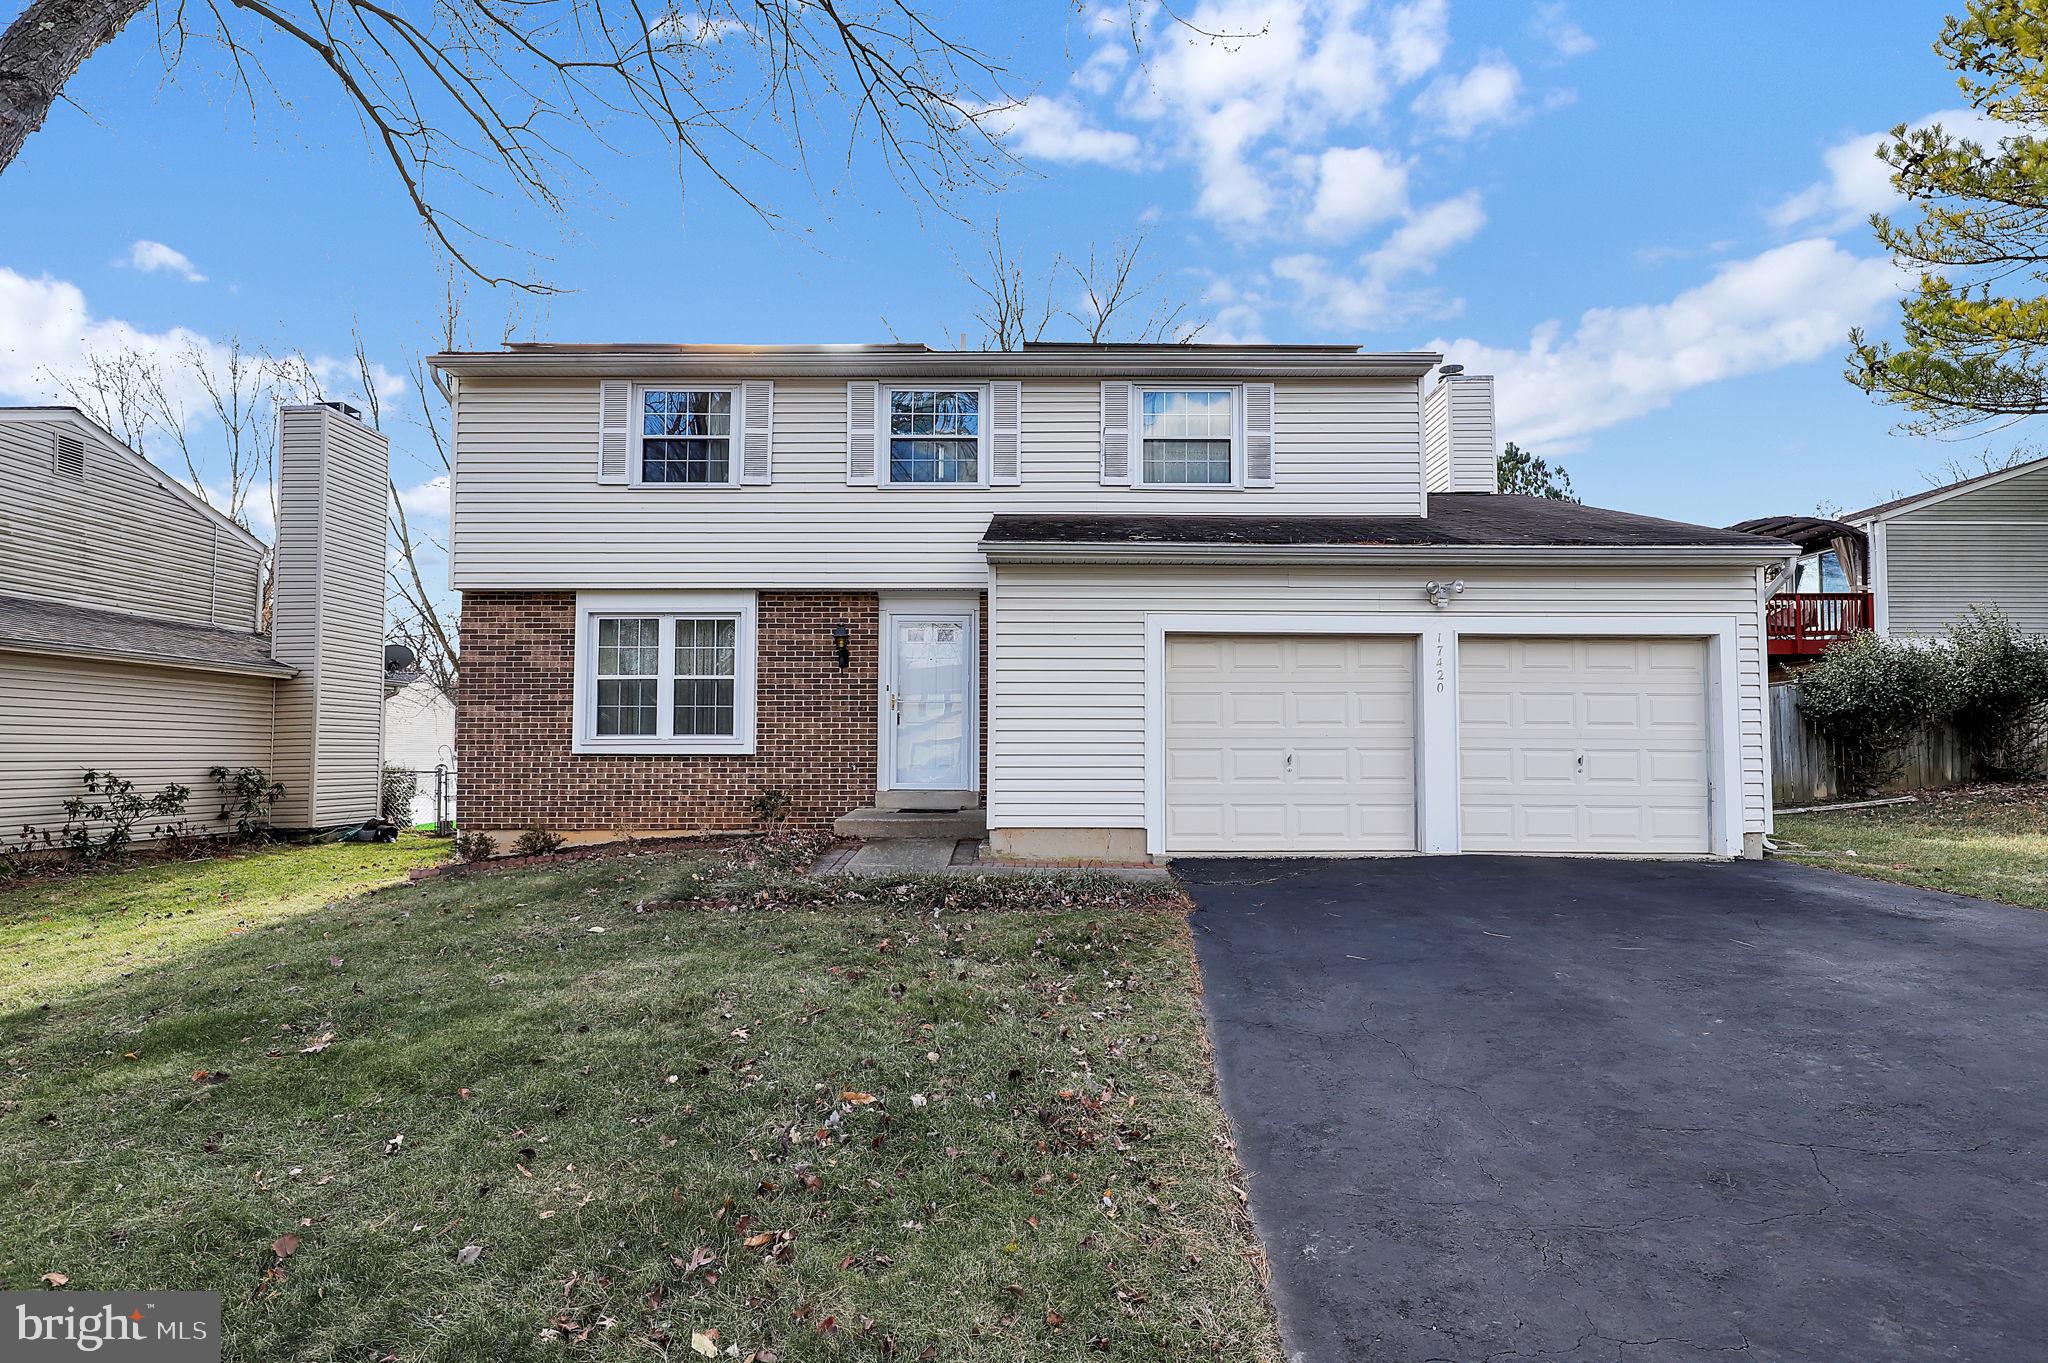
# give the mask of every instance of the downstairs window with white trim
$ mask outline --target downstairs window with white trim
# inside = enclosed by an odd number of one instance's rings
[[[574,751],[594,753],[748,753],[754,751],[755,603],[752,595],[595,593],[580,597],[575,704],[577,711]]]

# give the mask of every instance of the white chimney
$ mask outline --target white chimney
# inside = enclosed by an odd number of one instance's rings
[[[1429,492],[1497,492],[1497,462],[1499,451],[1496,435],[1492,376],[1465,374],[1461,365],[1449,364],[1440,368],[1437,383],[1424,398],[1423,416],[1426,483]]]
[[[363,822],[379,815],[381,800],[388,442],[341,403],[283,406],[279,416],[279,494],[272,615],[272,653],[300,671],[276,693],[273,775],[286,789],[271,818],[280,829],[323,829]]]

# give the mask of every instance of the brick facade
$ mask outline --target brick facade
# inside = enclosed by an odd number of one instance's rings
[[[457,727],[460,818],[465,828],[503,832],[541,826],[560,833],[723,831],[756,827],[748,802],[763,790],[782,789],[792,800],[791,822],[815,828],[874,800],[876,794],[879,598],[873,593],[764,592],[759,595],[755,754],[602,755],[572,753],[575,592],[470,591],[462,602],[462,675]],[[851,666],[839,669],[832,642],[833,628],[842,624],[850,630]]]

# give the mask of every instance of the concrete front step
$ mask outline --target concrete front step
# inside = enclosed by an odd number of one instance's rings
[[[835,820],[833,827],[836,836],[872,841],[910,839],[956,841],[963,839],[982,839],[986,833],[985,812],[979,808],[948,812],[924,812],[868,807],[853,811]]]
[[[889,811],[939,812],[949,813],[970,810],[977,810],[982,806],[979,791],[957,790],[892,790],[878,793],[874,808]]]

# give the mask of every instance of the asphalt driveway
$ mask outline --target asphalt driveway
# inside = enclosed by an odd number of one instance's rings
[[[1175,866],[1200,908],[1193,919],[1228,1110],[1236,1123],[1290,1355],[1307,1363],[1504,1359],[1677,1361],[1729,1356],[1817,1363],[2041,1357],[2048,1330],[2048,915],[1777,863],[1707,864],[1462,857],[1345,861],[1200,861]]]

